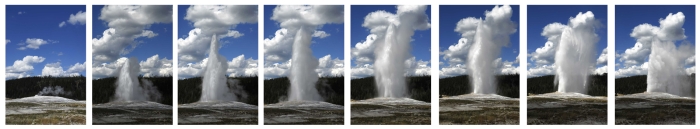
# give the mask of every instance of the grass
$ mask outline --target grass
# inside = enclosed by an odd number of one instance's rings
[[[33,103],[15,102],[6,103],[6,109],[27,109],[31,108],[44,111],[41,113],[19,114],[6,115],[6,124],[11,125],[85,125],[86,121],[86,117],[85,104],[72,103],[66,104],[45,104],[45,105]],[[51,110],[58,108],[70,108],[72,109],[58,110]]]

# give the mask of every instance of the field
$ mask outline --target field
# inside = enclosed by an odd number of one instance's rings
[[[85,125],[86,121],[85,98],[86,78],[81,76],[71,77],[53,77],[47,76],[45,77],[30,77],[8,80],[6,82],[6,124],[11,125]]]
[[[183,125],[210,124],[208,125],[257,125],[258,121],[257,117],[258,113],[257,107],[258,103],[258,77],[254,76],[250,77],[232,77],[227,79],[232,80],[238,80],[238,90],[243,90],[243,93],[236,95],[240,102],[198,102],[201,96],[202,78],[198,77],[178,80],[178,124]],[[231,87],[233,84],[229,84]]]
[[[531,125],[535,124],[550,125],[594,125],[607,124],[607,74],[600,75],[590,75],[586,94],[572,93],[562,93],[556,92],[557,88],[554,84],[554,75],[544,76],[540,77],[528,78],[527,83],[527,93],[528,91],[527,108],[527,124]]]

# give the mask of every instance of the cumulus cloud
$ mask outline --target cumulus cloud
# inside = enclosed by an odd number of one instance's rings
[[[324,38],[330,36],[330,34],[329,34],[324,31],[317,30],[313,32],[312,37]]]
[[[159,34],[146,29],[151,25],[157,23],[168,23],[172,22],[172,6],[166,5],[129,6],[123,5],[113,6],[109,5],[101,9],[99,19],[107,22],[109,29],[105,30],[100,38],[93,38],[92,42],[93,66],[98,66],[101,64],[111,62],[120,59],[121,55],[130,53],[140,42],[134,40],[141,37],[153,38]]]
[[[193,5],[188,8],[186,13],[185,20],[189,21],[194,27],[194,29],[190,30],[186,38],[179,38],[177,41],[179,50],[178,53],[178,57],[181,63],[189,63],[198,62],[204,59],[208,51],[212,36],[216,34],[219,39],[230,38],[237,38],[243,36],[245,34],[233,29],[239,24],[252,23],[257,23],[258,15],[257,5],[218,5],[214,6],[200,5]]]
[[[620,61],[622,65],[616,72],[616,78],[638,75],[646,75],[648,72],[649,64],[648,63],[652,49],[652,42],[673,42],[686,39],[685,30],[681,27],[684,23],[685,17],[682,11],[674,14],[670,13],[666,17],[659,20],[659,27],[648,23],[644,23],[634,27],[630,35],[637,40],[634,46],[626,49],[623,53],[616,53],[616,58]],[[694,73],[695,59],[694,60],[695,54],[693,47],[688,47],[688,50],[678,50],[674,57],[663,57],[666,58],[679,58],[685,61],[681,63],[687,68],[684,69],[686,73],[690,74]],[[687,47],[683,45],[678,49]]]
[[[23,59],[14,61],[13,65],[11,66],[7,66],[5,70],[6,70],[6,79],[13,79],[26,77],[31,76],[31,73],[34,69],[33,65],[39,63],[43,62],[45,59],[44,57],[27,55]]]
[[[82,11],[80,11],[75,14],[72,14],[70,15],[68,20],[66,21],[61,22],[59,25],[59,27],[62,27],[66,25],[66,22],[71,24],[72,25],[80,24],[81,25],[85,25],[86,21],[86,13]]]
[[[50,63],[46,64],[44,68],[42,70],[42,76],[52,76],[56,77],[57,76],[78,76],[82,75],[79,73],[85,71],[85,67],[84,63],[77,63],[73,65],[70,66],[69,69],[64,71],[63,67],[62,67],[60,62],[56,62],[54,63]]]
[[[332,60],[331,55],[327,55],[320,58],[319,59],[319,67],[315,70],[319,75],[320,77],[331,76],[343,76],[344,74],[344,61],[337,58],[337,57],[333,59]]]
[[[173,66],[172,60],[170,60],[166,58],[159,58],[159,55],[155,55],[148,58],[144,61],[140,61],[139,65],[141,69],[140,72],[144,77],[166,76],[172,76]]]
[[[17,49],[22,50],[26,50],[27,48],[31,49],[35,49],[35,50],[40,48],[40,46],[47,44],[50,42],[57,42],[52,40],[47,40],[36,38],[27,38],[25,41],[26,46],[23,46]]]
[[[555,72],[554,68],[556,67],[552,65],[540,65],[542,66],[537,66],[529,68],[528,71],[528,78],[533,77],[537,77],[547,75],[553,75]]]
[[[258,60],[257,60],[250,58],[245,58],[245,55],[239,55],[231,60],[228,64],[227,74],[231,77],[253,76],[257,76],[258,70]]]

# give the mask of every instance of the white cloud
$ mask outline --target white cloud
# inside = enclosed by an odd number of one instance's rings
[[[600,65],[607,65],[607,57],[608,59],[607,54],[608,48],[606,48],[608,47],[604,48],[600,55],[597,59],[597,63],[595,64]]]
[[[128,58],[124,57],[122,57],[113,62],[106,63],[102,63],[97,65],[93,65],[92,72],[93,78],[96,79],[108,77],[112,77],[117,76],[118,72],[117,70],[124,64],[124,62],[128,61]]]
[[[404,62],[405,67],[405,71],[404,75],[407,76],[413,76],[428,75],[432,74],[430,72],[431,65],[430,67],[430,61],[416,60],[416,57],[407,58]],[[352,67],[352,78],[362,78],[372,76],[374,76],[374,66],[371,64],[362,64],[364,65],[359,65]]]
[[[63,22],[59,23],[59,27],[62,27],[66,25],[66,22],[65,21],[61,21]]]
[[[537,77],[547,75],[553,75],[555,72],[554,67],[556,66],[550,65],[542,65],[540,66],[532,67],[529,69],[528,70],[528,78],[533,77]]]
[[[615,73],[615,76],[616,78],[633,76],[638,75],[646,75],[648,72],[648,62],[646,62],[641,65],[633,65],[631,66],[618,69]]]
[[[317,69],[315,70],[318,74],[320,77],[333,76],[343,76],[344,74],[344,61],[337,58],[337,57],[334,59],[332,59],[331,55],[327,55],[320,58],[319,59],[319,65]]]
[[[29,56],[25,56],[22,60],[15,60],[12,66],[7,66],[6,69],[6,79],[10,79],[21,78],[31,76],[30,74],[34,69],[33,65],[39,63],[43,62],[45,59],[44,57],[27,55]]]
[[[265,78],[269,79],[270,78],[274,78],[285,77],[289,75],[289,69],[291,65],[290,63],[292,62],[288,61],[287,62],[281,63],[266,63],[264,70],[264,74]]]
[[[375,48],[374,43],[377,38],[377,35],[373,34],[371,34],[367,36],[366,40],[362,41],[354,45],[356,46],[352,48],[351,51],[352,56],[356,64],[360,65],[369,64],[373,63],[375,58],[374,51]]]
[[[26,12],[23,12],[21,11],[17,13],[20,15],[23,14],[26,14]]]
[[[352,68],[351,70],[351,74],[352,78],[362,78],[372,76],[374,75],[374,69],[373,65],[369,64],[366,64],[358,66]]]
[[[6,44],[9,44],[11,41],[12,40],[6,39]]]
[[[17,49],[22,50],[26,50],[27,48],[32,49],[39,49],[41,45],[44,45],[50,43],[46,40],[45,40],[37,38],[27,38],[25,41],[26,46],[24,46]]]
[[[139,65],[141,69],[139,73],[145,77],[166,76],[170,76],[172,75],[173,67],[173,61],[166,58],[159,59],[159,55],[155,55],[146,59],[146,61],[140,61]]]
[[[251,58],[245,58],[245,55],[239,55],[231,60],[228,64],[227,74],[231,77],[252,76],[257,76],[258,70],[258,60],[255,60]]]
[[[313,32],[312,37],[324,38],[330,36],[330,34],[329,34],[324,31],[317,30]]]
[[[140,43],[135,41],[136,38],[143,37],[151,38],[157,36],[158,34],[146,29],[152,24],[159,23],[168,23],[172,22],[172,6],[166,5],[131,6],[122,5],[120,6],[105,6],[100,13],[99,19],[107,22],[109,29],[105,30],[100,38],[93,38],[92,44],[93,46],[93,66],[97,66],[101,64],[114,61],[120,58],[120,56],[131,52]]]
[[[42,76],[55,76],[53,77],[62,76],[80,76],[80,72],[86,71],[85,70],[85,65],[80,63],[77,63],[73,65],[71,65],[67,71],[64,71],[62,67],[60,62],[56,62],[54,63],[50,63],[46,64],[44,68],[42,70]]]
[[[75,14],[71,14],[68,19],[67,22],[71,24],[72,25],[80,24],[81,25],[85,25],[86,21],[86,13],[82,11],[80,11]],[[59,27],[62,27],[66,25],[66,21],[62,21],[59,25]]]
[[[215,6],[194,5],[188,8],[185,20],[189,21],[195,28],[189,31],[187,38],[179,38],[177,42],[179,50],[178,52],[179,56],[178,57],[181,63],[191,63],[198,62],[205,58],[205,55],[208,51],[212,36],[217,34],[218,40],[225,38],[237,38],[243,36],[245,34],[233,29],[239,24],[250,23],[257,23],[258,10],[256,5],[233,5],[225,6],[221,5]]]
[[[453,76],[466,75],[468,74],[468,68],[465,66],[467,65],[457,64],[456,65],[444,67],[440,69],[440,78],[453,77]]]
[[[592,73],[600,75],[601,74],[607,73],[607,65],[604,66],[600,67],[599,67],[595,69]]]

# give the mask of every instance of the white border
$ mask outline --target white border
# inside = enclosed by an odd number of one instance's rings
[[[599,0],[571,1],[539,0],[506,0],[470,1],[448,0],[415,1],[395,0],[340,0],[336,1],[320,0],[299,0],[295,1],[283,0],[250,0],[228,1],[207,1],[203,0],[197,1],[172,0],[168,1],[146,1],[142,0],[92,1],[70,0],[26,0],[16,1],[4,0],[0,10],[0,38],[5,39],[5,5],[30,4],[46,5],[53,4],[59,5],[74,4],[82,4],[86,5],[87,18],[92,19],[92,5],[111,4],[160,4],[173,5],[173,15],[177,14],[177,5],[204,4],[259,5],[258,40],[258,50],[259,100],[258,125],[248,126],[241,126],[219,125],[205,127],[224,128],[276,128],[280,127],[297,128],[349,128],[362,127],[379,128],[385,127],[398,128],[508,128],[514,127],[519,128],[563,128],[559,126],[540,126],[526,125],[526,66],[524,62],[528,60],[526,56],[521,57],[520,74],[521,98],[520,107],[520,125],[513,126],[487,125],[439,126],[438,120],[439,112],[438,102],[439,70],[439,37],[439,5],[449,5],[453,4],[462,5],[506,4],[515,4],[520,5],[520,55],[527,55],[527,5],[549,5],[564,4],[568,5],[579,4],[608,5],[608,46],[609,51],[608,60],[608,97],[608,126],[614,126],[614,104],[614,65],[615,60],[614,56],[615,46],[614,38],[615,26],[615,5],[633,4],[638,5],[653,5],[698,4],[700,1],[684,0],[642,1],[621,1]],[[345,126],[321,126],[317,125],[301,126],[277,126],[263,125],[263,89],[264,85],[263,46],[264,6],[273,4],[345,4],[345,10],[345,67],[345,109]],[[431,112],[432,126],[425,126],[400,125],[396,126],[377,126],[349,125],[350,89],[350,51],[351,45],[350,38],[350,5],[387,5],[390,4],[428,4],[432,6],[431,29],[432,34],[431,55],[431,82],[432,104]],[[92,21],[88,19],[86,25],[86,54],[86,80],[92,80],[92,61],[91,55]],[[92,124],[92,101],[92,81],[87,82],[86,110],[87,114],[86,121],[88,125]],[[177,47],[175,42],[177,38],[177,16],[175,16],[173,23],[173,60],[175,65],[177,61]],[[173,74],[173,102],[177,104],[177,74]],[[663,127],[684,128],[699,128],[699,125],[671,125]],[[5,44],[0,49],[2,51],[0,63],[6,66],[5,53],[6,48]],[[92,126],[50,126],[52,128],[92,128]],[[658,126],[631,125],[623,128],[658,128]],[[21,126],[5,125],[5,117],[1,117],[2,128],[16,128]],[[177,125],[179,126],[149,126],[153,127],[165,127],[182,129],[193,127],[189,126]],[[601,126],[565,126],[565,128],[581,129]],[[177,108],[173,108],[173,124],[177,123]],[[5,96],[5,81],[0,89],[0,95]],[[22,128],[44,128],[49,126],[22,126]],[[102,126],[103,128],[114,129],[118,126]],[[697,117],[698,106],[696,106],[696,124],[700,123]],[[696,5],[696,20],[700,13]],[[177,67],[173,67],[174,73],[178,72]],[[0,67],[1,71],[5,71],[5,67]],[[0,109],[5,110],[4,103]],[[0,77],[5,78],[4,72]],[[697,31],[695,37],[700,36]],[[700,47],[696,44],[696,51]],[[697,94],[700,89],[696,89]],[[696,22],[696,31],[698,26]],[[700,78],[696,76],[696,80]]]

